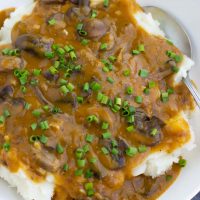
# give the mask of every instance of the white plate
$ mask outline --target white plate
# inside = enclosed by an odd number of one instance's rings
[[[194,50],[194,57],[195,65],[191,72],[191,77],[196,83],[200,89],[200,25],[199,21],[200,17],[200,0],[139,0],[137,1],[143,5],[155,5],[160,7],[166,10],[175,16],[185,26],[188,31],[192,41]],[[160,198],[160,200],[190,200],[200,189],[200,112],[198,109],[191,120],[191,124],[196,136],[196,142],[197,146],[196,149],[184,156],[188,159],[187,167],[183,169],[180,175],[176,181]],[[1,180],[0,183],[0,200],[23,200],[16,193],[14,189],[8,187],[8,186],[5,182]],[[24,4],[24,0],[0,0],[0,9],[13,6],[20,6]]]

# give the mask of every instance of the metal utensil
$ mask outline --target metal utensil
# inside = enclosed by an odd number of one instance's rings
[[[185,29],[181,24],[177,22],[177,20],[165,11],[163,9],[153,6],[144,6],[143,8],[146,13],[151,13],[154,19],[160,22],[160,27],[165,33],[167,37],[167,38],[171,39],[178,48],[187,56],[192,58],[192,45],[189,37]],[[192,83],[189,76],[189,71],[186,78],[183,78],[183,81],[188,88],[194,98],[196,102],[198,107],[200,108],[200,96],[195,88]]]

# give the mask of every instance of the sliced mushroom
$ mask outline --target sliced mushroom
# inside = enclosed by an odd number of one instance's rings
[[[53,153],[55,152],[52,152],[43,148],[39,150],[40,149],[37,149],[33,146],[32,150],[34,154],[34,159],[39,165],[39,166],[49,172],[55,172],[62,166],[61,162],[57,159],[55,154]]]
[[[35,86],[37,87],[33,87],[33,91],[34,90],[36,95],[42,104],[46,105],[50,105],[48,106],[53,107],[53,104],[48,100],[47,100],[41,91],[39,87]]]
[[[111,170],[117,170],[123,168],[125,165],[125,157],[124,153],[128,146],[124,140],[120,138],[120,139],[117,140],[118,145],[117,147],[118,151],[118,155],[114,155],[110,153],[110,157],[109,155],[106,155],[106,159],[105,160],[105,155],[103,160],[100,156],[100,159],[105,166],[107,168]],[[112,146],[112,140],[110,139],[104,140],[106,139],[102,139],[101,138],[100,143],[103,147],[105,147],[111,152],[113,147]],[[104,161],[106,160],[106,162]]]
[[[107,25],[101,20],[97,19],[87,19],[84,21],[84,25],[83,28],[87,33],[87,37],[93,39],[99,39],[105,35],[108,29]]]
[[[31,52],[39,56],[44,56],[44,53],[50,51],[51,51],[51,47],[53,43],[53,39],[51,39],[39,36],[40,35],[25,34],[18,37],[15,43],[15,46],[21,50],[23,50]]]
[[[8,86],[4,86],[4,87],[0,89],[0,98],[4,100],[8,97],[12,97],[14,93],[14,88],[10,85],[6,85]]]
[[[145,138],[149,139],[149,142],[145,145],[152,146],[156,144],[159,143],[162,138],[162,132],[161,130],[165,124],[165,123],[158,118],[154,116],[153,117],[149,117],[142,109],[137,109],[135,115],[135,121],[134,123],[136,130],[140,132]],[[156,129],[157,131],[157,133],[153,136],[151,133],[153,129]]]
[[[25,63],[23,59],[18,57],[8,56],[0,56],[0,72],[9,72],[15,69],[22,69],[25,65]]]

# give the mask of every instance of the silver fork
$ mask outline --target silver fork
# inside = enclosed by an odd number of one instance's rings
[[[188,34],[185,29],[181,24],[182,23],[177,22],[177,20],[165,11],[157,7],[153,6],[144,6],[144,11],[148,13],[151,13],[154,19],[160,22],[160,26],[162,30],[166,33],[166,36],[174,42],[177,47],[182,50],[183,53],[192,58],[192,46],[191,41]],[[198,92],[192,83],[189,74],[189,70],[186,78],[183,78],[183,81],[191,93],[193,97],[196,102],[197,105],[200,109],[200,96]]]

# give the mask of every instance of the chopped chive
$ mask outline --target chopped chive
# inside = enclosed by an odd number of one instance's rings
[[[79,159],[78,161],[77,159],[77,164],[79,168],[83,168],[85,166],[86,162],[86,160],[84,159]]]
[[[150,94],[150,89],[148,88],[144,88],[143,92],[145,92],[143,93],[147,95]]]
[[[71,60],[76,60],[77,58],[76,53],[73,51],[72,51],[69,53]]]
[[[135,121],[135,119],[134,115],[131,115],[127,117],[127,122],[131,124]]]
[[[118,142],[116,140],[112,140],[111,143],[112,147],[114,148],[118,147]]]
[[[54,75],[58,73],[58,70],[53,66],[52,66],[48,69],[51,74]]]
[[[67,87],[67,88],[71,93],[73,91],[75,87],[74,86],[72,83],[68,83],[66,87]]]
[[[43,121],[40,122],[40,127],[42,130],[46,130],[49,129],[49,125],[47,120]]]
[[[33,116],[38,117],[40,117],[41,113],[41,110],[37,109],[32,111]]]
[[[85,178],[87,178],[88,179],[93,177],[94,175],[93,171],[89,169],[87,170],[86,170],[85,174]]]
[[[26,87],[22,85],[20,88],[20,90],[23,91],[21,92],[25,94],[27,92],[27,88]]]
[[[106,147],[102,147],[101,149],[102,153],[106,155],[110,153],[109,152],[107,148]]]
[[[89,150],[89,145],[87,144],[82,147],[84,148],[82,148],[84,153],[87,153]]]
[[[144,44],[140,44],[138,45],[138,49],[140,52],[144,52],[145,51],[145,47]]]
[[[81,159],[84,155],[84,152],[82,148],[78,148],[75,153],[77,159]]]
[[[104,0],[103,5],[105,6],[103,7],[108,7],[109,5],[109,0]]]
[[[56,51],[57,51],[57,54],[61,56],[65,55],[65,50],[63,48],[59,47]]]
[[[129,69],[127,69],[123,71],[123,75],[126,76],[130,76],[131,72]]]
[[[149,73],[146,69],[140,69],[139,72],[139,76],[143,78],[144,78],[148,77]]]
[[[58,143],[56,146],[56,149],[57,153],[62,154],[64,153],[64,149],[62,145]]]
[[[109,123],[105,122],[104,123],[103,121],[102,126],[101,128],[104,130],[107,130],[109,127]]]
[[[61,85],[66,85],[68,81],[64,79],[60,79],[59,82],[60,85],[63,86]]]
[[[100,50],[106,50],[108,46],[107,43],[102,43],[100,46]]]
[[[114,106],[113,104],[112,111],[116,113],[117,112],[121,109],[121,106],[116,104]]]
[[[91,18],[96,18],[97,16],[97,11],[96,10],[92,10],[91,13]]]
[[[103,72],[109,72],[110,71],[108,67],[105,66],[102,68]]]
[[[11,115],[8,109],[5,109],[3,112],[3,116],[6,118],[10,117]]]
[[[133,125],[130,126],[125,129],[129,132],[133,132],[135,129]]]
[[[107,77],[107,81],[112,84],[114,83],[114,81],[111,77]]]
[[[105,105],[107,105],[107,104],[109,100],[108,96],[104,95],[103,96],[101,100],[101,103]]]
[[[91,88],[93,91],[97,91],[101,90],[101,85],[100,84],[96,82],[92,82],[91,87]]]
[[[129,112],[132,116],[134,114],[136,110],[135,107],[131,106],[129,106],[128,108],[129,110]]]
[[[182,61],[183,59],[182,55],[176,55],[174,58],[175,62],[178,63]]]
[[[133,88],[129,86],[129,87],[126,88],[126,92],[128,95],[132,95],[133,93]]]
[[[33,123],[31,124],[31,128],[34,132],[35,131],[37,127],[37,123]]]
[[[31,135],[29,139],[30,143],[34,143],[38,141],[38,136],[34,135],[32,135],[32,137]]]
[[[155,87],[156,85],[157,84],[153,81],[151,81],[148,83],[148,87],[151,89]]]
[[[136,96],[135,98],[135,102],[139,104],[140,104],[144,101],[143,100],[142,96]]]
[[[69,165],[65,163],[63,167],[63,171],[68,171],[69,169]]]
[[[55,25],[56,23],[56,19],[52,18],[53,19],[48,20],[48,24],[51,25]]]
[[[143,153],[147,151],[147,147],[145,145],[141,145],[138,147],[138,151],[139,153]]]
[[[76,30],[79,31],[83,29],[83,23],[79,23],[78,25],[77,23]],[[67,50],[67,52],[68,52],[68,51]]]
[[[123,105],[122,104],[122,99],[118,97],[116,97],[115,100],[115,104],[119,106]]]
[[[49,105],[44,105],[43,108],[45,111],[49,111]]]
[[[86,92],[88,92],[90,88],[89,85],[89,84],[90,83],[86,82],[83,87],[83,91]]]
[[[179,72],[179,68],[176,66],[172,66],[174,67],[171,67],[172,72],[177,73]]]
[[[75,171],[75,176],[82,176],[83,172],[83,170],[82,169],[78,169],[76,170]]]
[[[69,92],[69,89],[64,85],[60,87],[60,91],[65,95]]]
[[[119,150],[117,148],[113,148],[111,151],[112,154],[114,155],[118,155],[119,154]]]
[[[24,106],[25,109],[28,110],[30,109],[31,105],[30,103],[26,102]]]
[[[85,139],[86,141],[87,142],[92,143],[92,142],[94,138],[94,136],[90,134],[87,134]]]
[[[169,95],[174,94],[174,90],[172,88],[168,88],[167,91],[167,92]]]
[[[165,103],[169,100],[169,96],[168,92],[162,92],[161,95],[161,101]]]
[[[116,61],[118,59],[114,56],[109,56],[108,58],[111,63],[112,61],[112,63]]]
[[[93,164],[97,162],[97,158],[94,157],[90,159],[90,163],[94,163]]]
[[[81,30],[77,32],[80,34],[78,35],[82,36],[86,36],[88,34],[85,30]]]
[[[186,160],[181,158],[181,160],[180,158],[178,163],[180,167],[185,167],[187,163],[187,161]]]
[[[3,147],[4,151],[9,152],[11,146],[9,142],[5,142],[3,145]]]
[[[64,45],[64,49],[67,53],[71,53],[70,52],[75,50],[73,46],[71,45],[66,45],[65,47]]]
[[[110,132],[106,132],[102,134],[104,140],[105,139],[110,139],[111,137],[111,133]]]
[[[84,38],[81,42],[82,45],[85,46],[89,44],[89,40],[85,39]]]
[[[80,104],[82,104],[84,100],[85,99],[81,96],[78,96],[77,98],[77,102]]]
[[[97,94],[97,101],[101,101],[104,95],[100,92]]]
[[[152,128],[150,135],[152,136],[156,136],[158,133],[158,131],[155,127],[153,130]]]
[[[31,85],[33,86],[37,86],[39,82],[40,81],[36,79],[32,79],[30,82]]]
[[[44,54],[45,57],[49,59],[50,59],[54,58],[55,54],[54,56],[54,52],[48,51],[47,50]]]
[[[87,118],[87,120],[89,123],[94,122],[98,123],[99,121],[98,117],[95,115],[89,115]]]
[[[128,147],[128,150],[127,148],[125,152],[127,156],[128,154],[128,156],[132,157],[138,153],[138,152],[137,148],[133,147]]]
[[[34,77],[35,76],[39,76],[41,73],[41,69],[34,69],[33,72]]]
[[[39,139],[42,144],[46,144],[48,140],[48,139],[45,135],[41,135]]]
[[[94,195],[93,183],[86,183],[85,185],[85,189],[87,193],[87,197],[88,196],[90,197]]]
[[[140,51],[138,50],[133,50],[132,53],[134,55],[139,55],[140,53]]]

